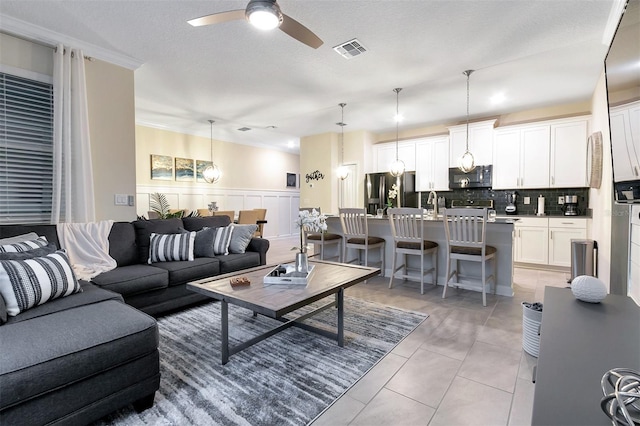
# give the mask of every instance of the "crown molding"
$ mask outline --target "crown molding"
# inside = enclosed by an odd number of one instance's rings
[[[0,31],[23,38],[27,40],[53,47],[59,44],[82,50],[84,55],[88,56],[132,70],[139,68],[144,62],[130,56],[89,43],[58,32],[53,31],[6,15],[3,15],[0,21]]]
[[[603,30],[602,44],[609,47],[611,43],[619,24],[622,15],[625,10],[625,7],[627,3],[627,0],[614,0],[610,12],[604,31]]]

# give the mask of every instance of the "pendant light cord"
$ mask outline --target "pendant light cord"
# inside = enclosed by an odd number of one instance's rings
[[[344,125],[345,127],[344,118],[344,108],[346,105],[346,103],[340,103],[339,106],[340,106],[342,110],[341,115],[341,121],[339,124],[341,127],[341,159],[340,157],[341,166],[344,167]]]
[[[212,134],[213,124],[216,122],[213,120],[208,120],[210,123],[210,158],[213,166],[213,132]]]
[[[468,144],[469,140],[469,105],[470,101],[469,80],[470,75],[475,71],[473,70],[467,70],[463,72],[467,77],[467,89],[466,122],[466,152],[469,152],[469,148]]]
[[[399,130],[399,92],[403,89],[401,88],[395,88],[394,90],[396,93],[396,163],[399,159],[398,156],[398,152]]]

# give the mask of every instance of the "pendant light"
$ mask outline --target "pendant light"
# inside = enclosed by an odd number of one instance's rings
[[[469,77],[475,70],[467,70],[462,73],[467,76],[467,100],[466,123],[466,149],[464,154],[459,158],[458,162],[458,166],[461,171],[465,173],[472,172],[475,168],[475,162],[473,154],[469,150]]]
[[[337,174],[340,180],[344,180],[348,177],[349,173],[349,169],[344,165],[344,126],[346,126],[346,123],[344,123],[344,108],[346,105],[346,103],[341,103],[338,105],[342,108],[341,122],[335,124],[341,127],[341,134],[340,147],[341,151],[340,160],[340,165],[337,170]]]
[[[211,165],[207,166],[204,170],[202,174],[205,182],[210,183],[215,183],[219,180],[221,176],[221,172],[217,165],[213,164],[213,126],[214,120],[208,120],[210,124],[211,129],[210,150]]]
[[[405,163],[398,158],[398,150],[399,136],[398,130],[400,118],[399,111],[399,93],[403,88],[396,88],[392,90],[396,93],[396,157],[394,163],[391,164],[390,171],[391,175],[395,177],[399,177],[404,173],[405,169]]]

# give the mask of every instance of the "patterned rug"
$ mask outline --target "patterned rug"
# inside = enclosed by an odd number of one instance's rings
[[[293,327],[285,330],[232,356],[226,366],[220,364],[220,303],[211,303],[193,308],[159,319],[160,340],[161,382],[152,408],[140,413],[130,408],[123,409],[102,420],[99,424],[130,425],[304,425],[311,421],[351,386],[407,335],[428,317],[428,315],[380,305],[355,298],[345,297],[344,333],[346,342],[343,348],[338,347],[336,341]],[[254,318],[249,310],[229,304],[229,325],[230,343],[234,345],[277,326],[280,322],[261,316]],[[328,309],[304,322],[335,331],[337,322],[336,309]],[[318,306],[327,302],[326,298],[313,305]],[[302,308],[294,314],[306,311]]]

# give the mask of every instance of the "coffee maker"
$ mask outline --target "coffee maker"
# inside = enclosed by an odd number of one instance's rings
[[[564,204],[561,209],[565,216],[576,216],[580,214],[580,210],[578,208],[578,196],[574,195],[564,195]]]
[[[516,191],[511,191],[513,192],[507,192],[506,195],[507,201],[507,205],[505,209],[505,213],[508,215],[513,215],[517,214],[516,200],[517,196]]]

